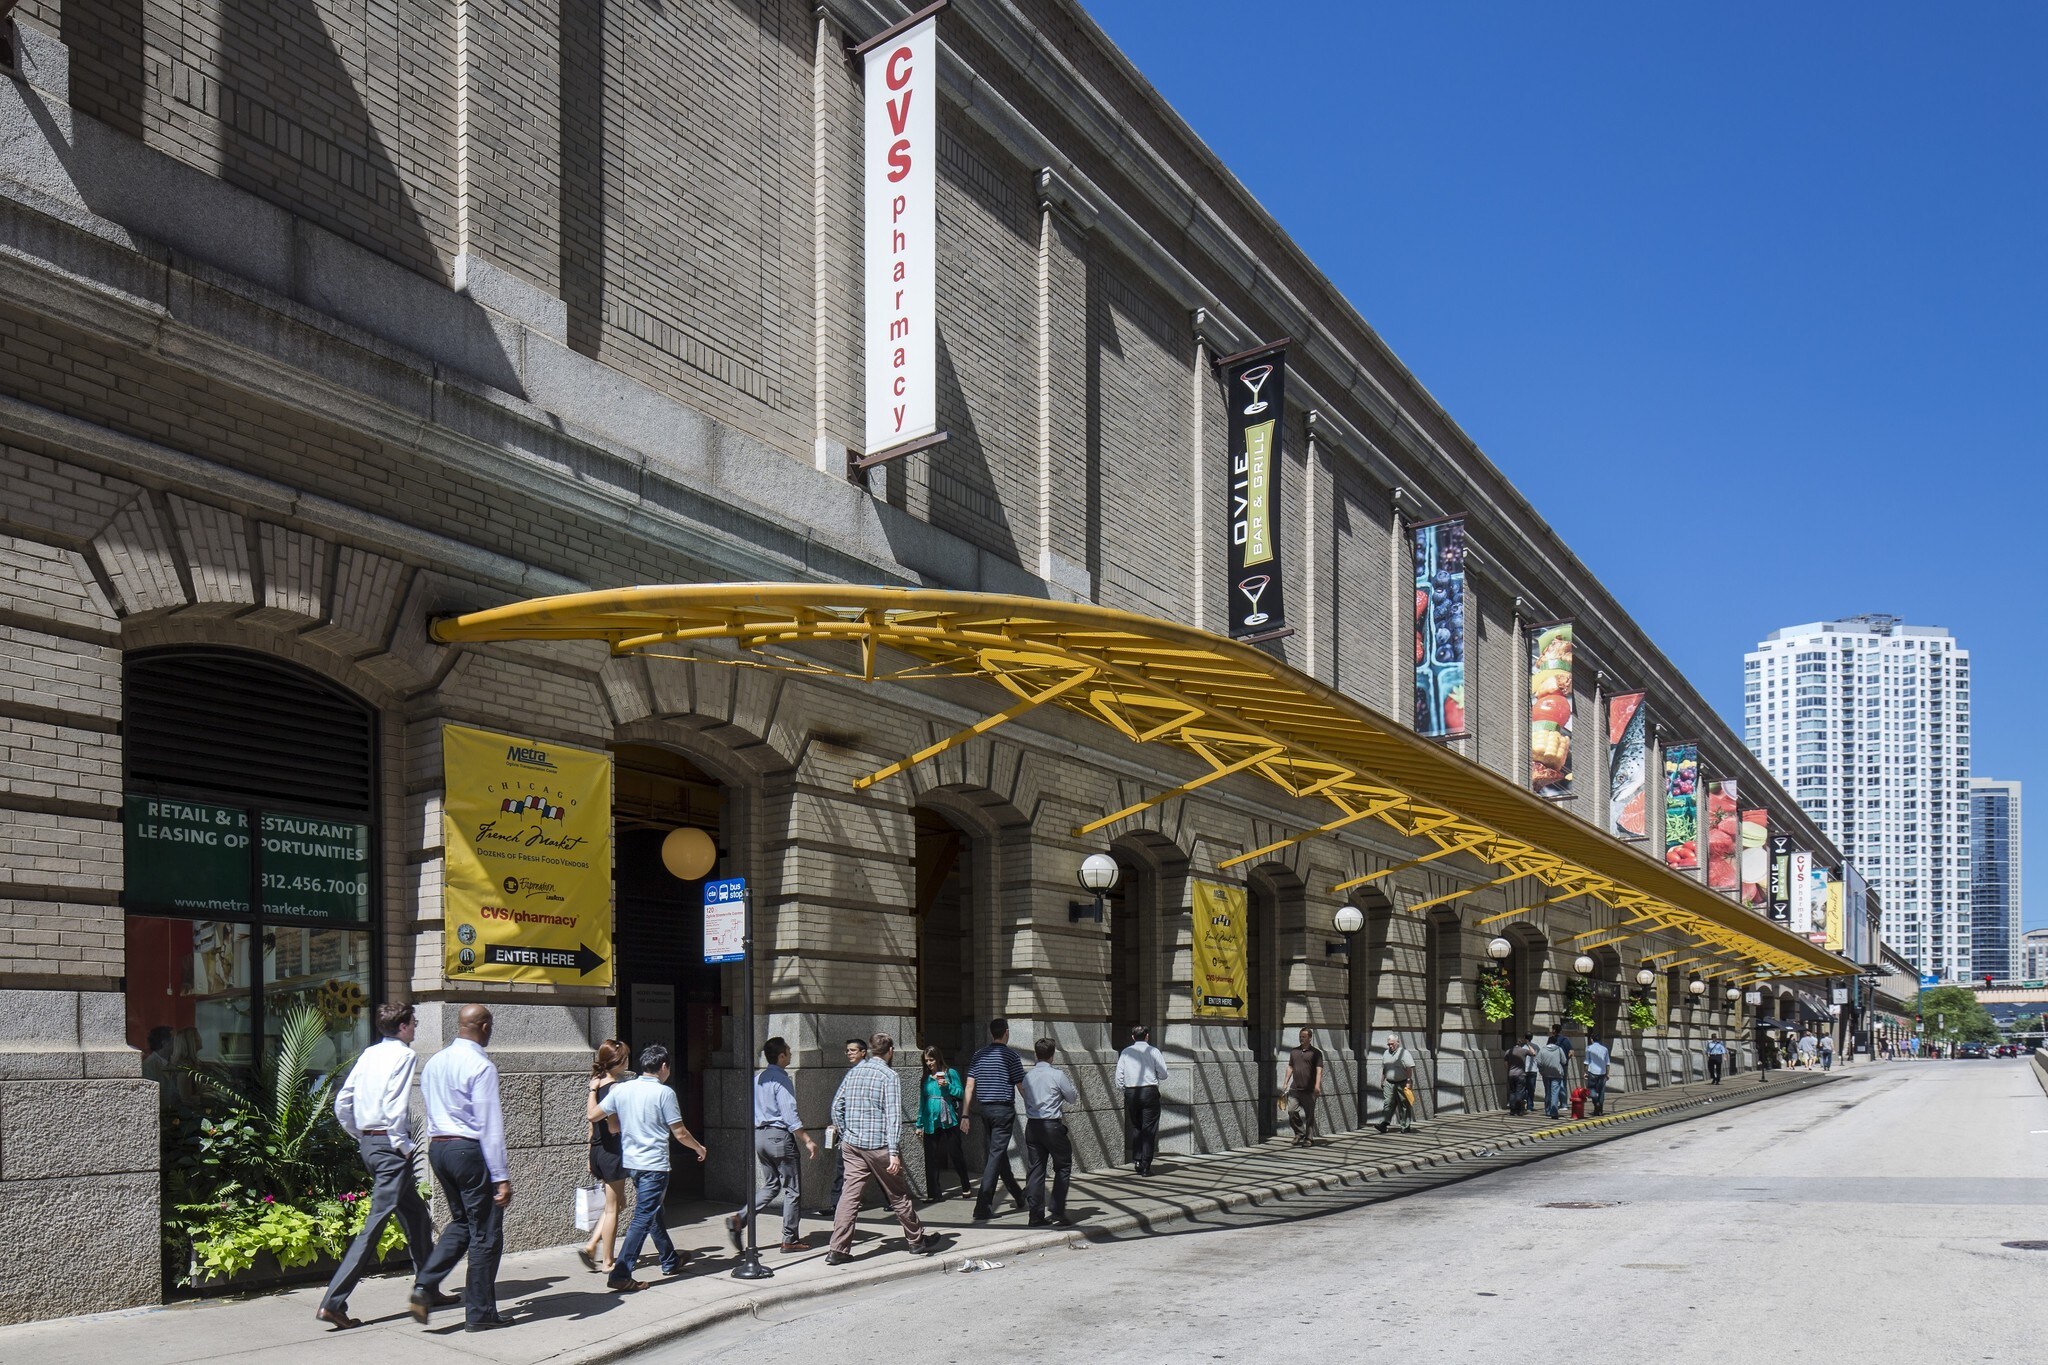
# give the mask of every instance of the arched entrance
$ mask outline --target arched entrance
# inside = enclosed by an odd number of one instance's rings
[[[1518,922],[1503,932],[1513,948],[1505,964],[1514,1005],[1513,1014],[1501,1036],[1503,1051],[1510,1038],[1518,1039],[1525,1033],[1547,1035],[1550,1026],[1554,1021],[1540,1017],[1540,1005],[1549,950],[1547,940],[1534,926]]]
[[[1616,1048],[1622,993],[1620,956],[1613,948],[1603,947],[1591,952],[1595,965],[1591,980],[1594,997],[1595,1034],[1612,1050]]]
[[[707,1076],[718,1052],[727,1051],[724,968],[703,963],[703,878],[685,882],[669,872],[661,858],[662,843],[671,831],[685,826],[705,830],[718,848],[718,858],[707,877],[730,875],[735,864],[727,839],[727,788],[679,752],[646,744],[615,744],[615,938],[618,1033],[635,1057],[650,1043],[668,1047],[673,1059],[673,1078],[684,1120],[695,1133],[705,1133]],[[704,1195],[704,1168],[692,1160],[675,1164],[670,1190],[672,1198],[698,1198]]]
[[[975,1019],[975,900],[977,840],[936,808],[921,805],[913,810],[915,845],[915,906],[917,917],[917,1029],[919,1046],[938,1046],[952,1064],[960,1065],[978,1042]]]
[[[1187,893],[1185,857],[1166,837],[1146,831],[1120,836],[1109,848],[1119,867],[1119,880],[1107,899],[1110,946],[1110,1009],[1108,1046],[1113,1052],[1128,1043],[1131,1026],[1142,1023],[1152,1029],[1155,1045],[1166,1046],[1163,984],[1174,937],[1168,930],[1169,919],[1183,907]]]
[[[1367,1082],[1368,1059],[1374,1048],[1375,1013],[1390,967],[1389,956],[1393,906],[1385,891],[1368,885],[1352,901],[1364,915],[1363,928],[1353,936],[1348,952],[1348,1004],[1349,1042],[1355,1062],[1356,1125],[1364,1127],[1372,1108]]]
[[[1261,1139],[1277,1134],[1279,1123],[1279,1064],[1285,1050],[1281,1040],[1284,1005],[1285,964],[1280,960],[1279,931],[1283,915],[1289,923],[1299,923],[1303,913],[1303,887],[1291,869],[1270,863],[1255,869],[1248,880],[1247,969],[1247,1025],[1245,1038],[1255,1071],[1258,1118],[1256,1132]]]

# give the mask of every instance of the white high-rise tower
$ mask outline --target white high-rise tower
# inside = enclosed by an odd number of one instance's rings
[[[1969,655],[1943,628],[1902,624],[1895,616],[1866,615],[1775,630],[1745,657],[1745,733],[1749,748],[1882,894],[1884,938],[1897,952],[1945,980],[1964,980],[1972,968]]]

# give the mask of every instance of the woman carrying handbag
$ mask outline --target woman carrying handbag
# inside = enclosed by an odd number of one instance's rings
[[[963,1195],[972,1194],[960,1126],[963,1085],[958,1073],[947,1066],[941,1050],[930,1045],[921,1052],[925,1069],[917,1127],[922,1136],[929,1203],[944,1199],[941,1187],[943,1165],[950,1164],[959,1176]]]
[[[617,1118],[610,1118],[590,1124],[588,1171],[603,1191],[603,1208],[589,1241],[577,1253],[589,1271],[611,1274],[620,1215],[623,1207],[626,1181]],[[589,1093],[598,1102],[627,1072],[628,1050],[620,1040],[607,1040],[598,1048],[593,1062]]]

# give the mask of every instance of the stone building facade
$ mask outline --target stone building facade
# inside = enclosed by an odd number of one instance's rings
[[[1271,1132],[1282,1036],[1312,1026],[1332,1061],[1327,1126],[1351,1126],[1377,1097],[1369,1044],[1398,1027],[1426,1052],[1426,1113],[1500,1105],[1499,1034],[1474,1001],[1490,917],[1541,898],[1540,887],[1502,884],[1410,913],[1486,878],[1452,858],[1375,882],[1364,930],[1339,954],[1332,884],[1429,848],[1361,825],[1229,873],[1217,864],[1301,827],[1302,810],[1250,779],[1217,782],[1082,840],[1075,827],[1199,775],[1185,762],[1065,715],[1024,720],[862,792],[851,781],[994,709],[978,684],[851,686],[735,666],[728,655],[612,658],[592,644],[439,646],[427,634],[435,616],[589,586],[736,581],[912,584],[1066,598],[1215,629],[1223,625],[1216,357],[1283,335],[1293,338],[1280,522],[1295,581],[1294,635],[1267,646],[1293,667],[1391,717],[1410,708],[1408,523],[1462,511],[1470,522],[1471,735],[1446,747],[1517,782],[1527,777],[1526,625],[1569,616],[1579,622],[1581,715],[1614,691],[1647,690],[1666,737],[1691,739],[1813,850],[1833,851],[1640,629],[1071,0],[960,0],[941,17],[940,449],[850,477],[860,437],[860,75],[846,45],[905,17],[897,0],[529,0],[23,1],[13,11],[0,113],[0,1227],[21,1232],[0,1320],[155,1301],[159,1089],[146,1066],[165,997],[202,989],[178,954],[257,938],[239,985],[257,1017],[287,996],[286,943],[369,995],[421,1001],[428,1052],[469,999],[493,1005],[514,1159],[513,1245],[563,1241],[582,1164],[581,1071],[598,1039],[670,1040],[690,1062],[685,1101],[713,1148],[703,1187],[730,1194],[749,1148],[732,1019],[741,968],[693,964],[687,888],[660,882],[649,839],[681,823],[714,830],[724,873],[758,889],[760,1027],[791,1039],[806,1113],[823,1111],[841,1038],[880,1029],[962,1053],[992,1014],[1058,1040],[1080,1085],[1083,1164],[1122,1158],[1110,1067],[1128,1024],[1148,1021],[1176,1064],[1163,1136],[1167,1153],[1227,1148]],[[440,731],[454,722],[614,753],[619,828],[616,986],[451,986],[442,973]],[[372,839],[368,919],[321,939],[230,916],[202,930],[137,903],[123,804],[151,795],[347,816]],[[366,717],[353,798],[296,788],[289,767],[203,778],[204,756],[137,739],[184,726],[240,744],[233,678],[255,675]],[[1190,878],[1243,882],[1254,907],[1250,1019],[1199,1021],[1190,1009]],[[1699,1075],[1705,1035],[1737,1022],[1718,989],[1695,1001],[1673,976],[1658,1026],[1619,1043],[1625,1086]],[[1612,920],[1572,906],[1508,927],[1519,1023],[1557,1018],[1579,936]],[[1068,916],[1079,858],[1106,847],[1125,872],[1104,922]],[[1593,742],[1567,817],[1604,825],[1604,746]],[[1685,941],[1650,933],[1601,954],[1596,975],[1629,989],[1638,956]],[[77,1276],[75,1248],[25,1227],[89,1229],[100,1274]],[[307,741],[307,714],[269,718],[277,745]],[[197,1061],[228,1046],[193,1027]]]

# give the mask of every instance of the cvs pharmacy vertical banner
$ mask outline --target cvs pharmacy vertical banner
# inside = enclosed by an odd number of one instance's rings
[[[1279,480],[1285,413],[1285,353],[1278,349],[1232,359],[1223,369],[1228,419],[1229,465],[1225,482],[1230,635],[1234,637],[1269,634],[1285,628],[1283,579],[1278,546]]]
[[[935,15],[869,48],[864,54],[865,109],[864,170],[865,206],[865,447],[868,455],[936,431],[935,300],[935,109],[938,97]]]

